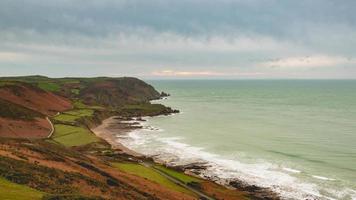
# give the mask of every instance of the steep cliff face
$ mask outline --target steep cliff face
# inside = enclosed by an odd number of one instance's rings
[[[91,81],[86,83],[84,88],[80,92],[80,98],[84,100],[85,103],[90,104],[98,104],[106,106],[115,107],[119,107],[125,104],[143,103],[160,97],[160,93],[155,90],[152,86],[136,78],[123,77],[125,78],[106,79],[95,81]]]

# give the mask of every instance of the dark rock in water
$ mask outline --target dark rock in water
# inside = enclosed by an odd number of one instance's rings
[[[171,113],[179,113],[180,111],[175,109],[171,111],[173,112]]]
[[[178,167],[184,171],[187,170],[206,170],[208,167],[207,163],[202,163],[196,162],[198,163],[193,163],[185,165],[180,166]]]
[[[139,117],[135,120],[138,121],[142,121],[140,122],[148,121],[140,117]]]
[[[251,194],[252,195],[252,199],[263,200],[279,200],[280,198],[277,194],[270,190],[266,188],[259,187],[255,185],[249,185],[241,181],[237,180],[234,180],[229,182],[229,185],[233,187],[234,188],[245,191]]]
[[[198,176],[202,175],[201,174],[201,171],[199,170],[190,170],[190,172]]]
[[[171,95],[162,91],[160,95],[161,99],[163,97],[169,97]]]
[[[263,188],[253,185],[249,185],[240,181],[236,180],[232,181],[231,182],[230,180],[229,185],[237,189],[242,189],[249,192],[255,192],[263,189]]]
[[[165,107],[164,109],[160,111],[159,115],[168,115],[178,113],[181,111],[174,109],[173,109],[170,107]]]
[[[120,116],[115,116],[114,119],[117,120],[121,120],[130,121],[134,119],[130,117]]]

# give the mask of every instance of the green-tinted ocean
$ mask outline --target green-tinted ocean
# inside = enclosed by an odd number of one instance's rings
[[[134,131],[128,134],[128,138],[120,138],[121,142],[128,147],[174,165],[200,161],[209,163],[210,167],[203,173],[207,176],[217,177],[223,180],[239,179],[248,183],[270,188],[286,199],[356,199],[356,80],[152,80],[148,82],[157,89],[172,94],[168,99],[157,101],[173,108],[181,110],[181,114],[149,118],[144,124],[144,129]]]

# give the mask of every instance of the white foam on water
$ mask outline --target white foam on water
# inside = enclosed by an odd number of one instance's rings
[[[239,162],[239,161],[226,158],[222,158],[222,156],[204,151],[204,148],[194,147],[188,145],[180,142],[175,138],[165,138],[160,141],[166,140],[167,146],[164,152],[174,153],[181,159],[182,163],[187,163],[185,159],[201,161],[207,161],[211,165],[203,175],[210,177],[217,177],[221,179],[231,179],[236,178],[250,184],[257,185],[257,186],[271,188],[284,196],[289,198],[291,197],[300,199],[306,197],[305,194],[309,194],[317,197],[321,197],[315,185],[300,182],[295,178],[285,173],[278,171],[278,166],[266,162],[262,163],[248,164]]]
[[[256,186],[268,188],[280,194],[282,198],[289,199],[349,199],[356,200],[356,193],[349,189],[339,190],[339,192],[329,191],[333,196],[326,196],[320,193],[320,187],[316,183],[306,182],[292,175],[297,174],[301,174],[300,170],[290,168],[281,166],[267,162],[256,161],[256,163],[245,163],[241,162],[237,159],[232,159],[216,154],[208,152],[203,148],[192,146],[181,141],[185,138],[179,137],[160,137],[158,132],[163,130],[149,125],[148,121],[138,121],[144,128],[135,130],[128,133],[126,137],[122,137],[118,138],[118,142],[131,149],[138,152],[149,156],[153,156],[155,159],[173,166],[176,165],[181,165],[199,162],[207,162],[209,167],[201,174],[203,178],[209,178],[218,182],[223,183],[229,180],[237,179]],[[320,176],[311,175],[318,180],[330,181],[335,179]]]
[[[321,180],[334,181],[335,179],[325,177],[321,176],[313,175],[311,176],[317,179]]]
[[[295,173],[301,173],[301,171],[299,170],[294,169],[286,167],[285,167],[282,169],[288,172]]]

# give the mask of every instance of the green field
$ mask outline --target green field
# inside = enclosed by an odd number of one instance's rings
[[[55,127],[55,129],[54,136],[53,134],[52,139],[66,146],[79,146],[84,145],[95,142],[98,142],[99,140],[96,136],[87,129],[82,127],[73,126],[61,124],[57,124],[53,126]]]
[[[38,87],[44,90],[52,92],[58,92],[60,89],[61,88],[59,84],[51,82],[39,82],[38,85]]]
[[[75,109],[77,110],[73,110],[65,112],[53,118],[55,119],[55,120],[63,122],[74,122],[78,119],[84,117],[88,117],[93,115],[94,111],[95,110],[89,109]]]
[[[201,182],[201,180],[197,178],[190,176],[187,175],[182,172],[179,172],[165,167],[161,165],[156,165],[155,168],[173,177],[174,177],[179,180],[186,184],[193,182]]]
[[[21,185],[14,183],[8,181],[2,178],[0,178],[0,199],[3,200],[22,200],[26,199],[37,200],[42,199],[44,193],[41,192],[31,188],[27,186]]]
[[[65,114],[77,116],[81,117],[92,116],[94,112],[94,110],[90,109],[76,109],[78,110],[73,110],[65,112]]]
[[[160,174],[153,169],[144,166],[139,164],[133,163],[112,163],[113,166],[119,169],[128,173],[136,175],[144,178],[157,183],[170,189],[181,192],[191,195],[193,195],[190,191],[172,182],[165,177]]]
[[[56,115],[58,116],[54,117],[55,120],[63,122],[67,122],[74,123],[77,119],[81,118],[80,117],[72,115],[63,114],[59,114],[61,115]]]
[[[10,85],[18,85],[18,82],[8,81],[1,81],[0,79],[0,88],[1,86]]]
[[[74,108],[79,109],[86,109],[101,110],[105,108],[101,106],[92,106],[86,105],[82,102],[77,100],[73,103]]]
[[[94,115],[94,110],[79,101],[75,101],[74,104],[75,109],[60,114],[53,118],[56,120],[54,136],[53,134],[52,139],[66,146],[78,146],[87,144],[99,141],[97,137],[86,128],[76,126],[68,125],[68,123],[73,124],[79,119],[85,117],[90,117]],[[60,124],[65,123],[67,124]]]
[[[78,89],[71,89],[71,91],[73,94],[78,95],[80,92],[80,90]]]

